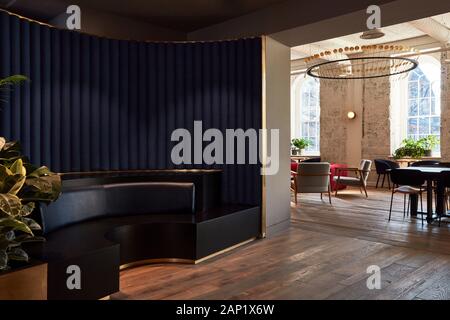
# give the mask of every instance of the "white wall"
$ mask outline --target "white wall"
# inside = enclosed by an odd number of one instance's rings
[[[269,236],[288,227],[290,223],[290,113],[290,48],[269,37],[265,37],[266,41],[265,61],[266,69],[266,85],[265,89],[266,103],[266,112],[263,116],[266,120],[266,129],[280,129],[280,164],[278,174],[265,176],[265,186],[264,195],[265,203],[267,234]],[[269,149],[269,156],[272,151]]]

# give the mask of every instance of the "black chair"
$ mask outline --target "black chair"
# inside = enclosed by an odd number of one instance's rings
[[[316,163],[321,162],[321,158],[319,157],[313,157],[315,158],[310,158],[303,161],[301,162],[310,163]]]
[[[391,180],[393,184],[393,188],[391,198],[390,208],[389,215],[389,222],[391,219],[392,208],[393,202],[393,198],[395,193],[399,193],[404,195],[404,202],[403,215],[405,218],[405,214],[409,209],[409,200],[408,203],[408,209],[406,210],[406,196],[416,195],[420,196],[421,205],[421,209],[423,212],[423,205],[422,196],[423,190],[421,186],[425,183],[425,178],[421,172],[413,169],[393,169],[390,174]],[[423,223],[423,213],[422,215],[422,225]]]
[[[378,176],[376,186],[377,189],[378,187],[379,181],[381,176],[383,176],[382,184],[381,187],[383,188],[384,186],[386,175],[388,179],[388,187],[390,190],[390,171],[394,169],[399,168],[399,164],[393,161],[381,159],[374,159],[376,170]]]
[[[450,208],[449,200],[450,196],[450,172],[442,172],[440,178],[437,183],[437,188],[443,188],[444,190],[444,197],[445,205],[444,203],[445,213],[443,214],[446,214]],[[442,216],[440,213],[439,218],[439,227],[441,224]]]
[[[421,161],[415,162],[410,165],[410,167],[430,167],[439,165],[440,163],[439,161],[427,160],[423,161]]]
[[[439,165],[439,167],[443,167],[450,168],[450,162],[440,162]]]

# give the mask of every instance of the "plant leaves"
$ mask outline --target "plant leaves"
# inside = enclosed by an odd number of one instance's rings
[[[6,250],[0,250],[0,270],[6,270],[8,265],[8,253],[7,255]]]
[[[30,177],[34,177],[38,178],[44,176],[50,175],[53,173],[45,166],[43,166],[33,170],[34,171],[27,175]]]
[[[25,223],[15,219],[9,218],[3,218],[5,219],[0,219],[0,226],[2,226],[13,227],[15,231],[16,230],[24,232],[28,234],[33,235],[33,233],[31,229]]]
[[[0,79],[0,87],[16,85],[26,81],[29,79],[26,76],[22,75],[13,75],[2,79]]]
[[[23,217],[29,216],[34,210],[35,208],[35,203],[33,202],[31,202],[24,205],[23,204],[20,215]]]
[[[10,232],[6,232],[4,236],[6,237],[4,238],[8,241],[12,241],[15,240],[15,232],[13,231],[8,231]]]
[[[23,164],[23,160],[21,159],[17,159],[11,166],[9,169],[10,169],[13,174],[17,175],[21,175],[25,176],[26,174],[26,170]]]
[[[46,240],[44,237],[40,236],[31,236],[27,234],[23,234],[21,235],[16,237],[16,241],[20,243],[24,243],[39,242],[45,242]]]
[[[55,201],[59,196],[61,192],[61,177],[55,174],[51,174],[53,175],[43,176],[38,178],[32,177],[26,179],[25,183],[22,189],[19,194],[24,202],[33,201],[37,201],[48,202]]]
[[[23,218],[22,221],[33,231],[38,231],[42,230],[41,226],[35,221],[33,219],[27,218]]]
[[[6,143],[6,139],[4,137],[0,137],[0,151],[2,150]]]
[[[10,194],[6,194],[0,193],[0,210],[10,216],[16,216],[20,214],[22,207],[21,201],[16,195]],[[0,221],[3,220],[2,218]]]
[[[28,261],[29,259],[28,255],[23,249],[19,248],[15,248],[8,252],[8,257],[10,260],[21,261]]]

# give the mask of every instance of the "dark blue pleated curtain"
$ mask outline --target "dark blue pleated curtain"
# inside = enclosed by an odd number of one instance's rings
[[[1,111],[0,134],[10,139],[20,141],[26,154],[33,163],[46,165],[56,172],[82,172],[100,170],[195,168],[223,168],[223,197],[225,202],[259,204],[261,195],[261,178],[258,165],[173,166],[169,156],[173,145],[169,138],[175,128],[186,128],[193,132],[193,120],[202,120],[204,129],[218,128],[225,132],[226,128],[260,129],[261,125],[261,58],[261,38],[231,41],[196,43],[150,43],[110,40],[69,31],[51,28],[0,12],[0,78],[15,74],[25,74],[32,81],[2,95]]]

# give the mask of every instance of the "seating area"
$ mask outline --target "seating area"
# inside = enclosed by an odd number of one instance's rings
[[[220,186],[221,172],[217,170],[203,170],[191,172],[163,171],[123,173],[109,176],[90,174],[87,178],[68,176],[63,180],[63,193],[57,202],[48,206],[44,205],[40,207],[40,218],[47,241],[43,243],[28,245],[27,249],[35,258],[48,263],[49,272],[47,296],[50,300],[99,299],[119,291],[119,272],[125,268],[155,261],[178,261],[182,263],[195,263],[215,253],[241,243],[258,237],[261,223],[259,207],[241,205],[223,205],[220,201]],[[73,264],[82,268],[87,284],[82,290],[72,291],[65,286],[66,264]],[[83,235],[82,242],[79,235]],[[241,226],[238,230],[235,225]]]
[[[195,300],[168,304],[149,302],[144,312],[187,318],[215,318],[225,306],[229,316],[240,318],[255,315],[268,317],[293,313],[282,303],[270,300],[325,299],[450,299],[450,1],[375,0],[370,4],[355,0],[345,2],[284,0],[193,1],[91,0],[0,1],[0,300],[13,300],[107,300]],[[233,300],[249,300],[244,305]]]

